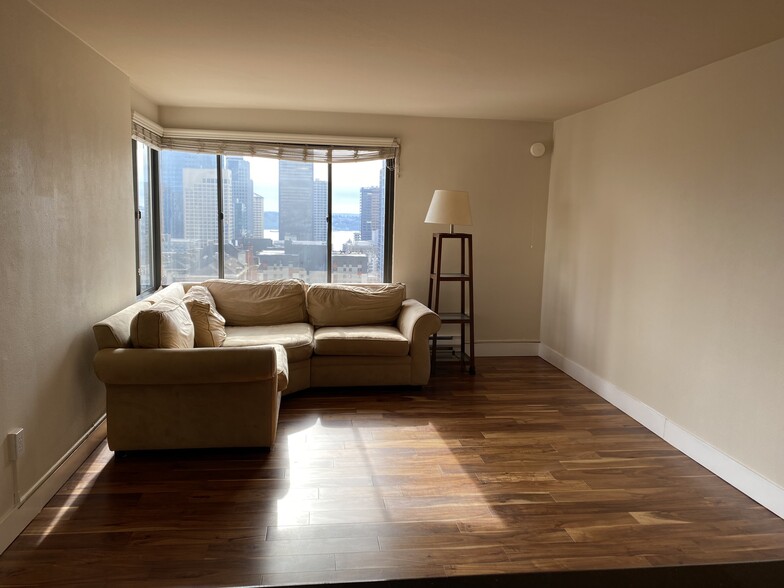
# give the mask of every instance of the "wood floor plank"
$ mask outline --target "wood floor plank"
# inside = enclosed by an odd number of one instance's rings
[[[0,586],[214,586],[340,582],[544,571],[603,569],[784,559],[784,521],[722,481],[569,377],[538,358],[479,358],[475,377],[440,367],[425,389],[390,388],[312,390],[285,397],[281,406],[277,446],[270,451],[254,449],[145,452],[116,456],[104,444],[95,451],[0,558]]]
[[[368,524],[354,523],[345,523],[330,525],[287,526],[269,527],[267,535],[267,541],[299,539],[321,539],[355,537],[371,538],[382,537],[406,537],[428,535],[459,535],[461,531],[457,524],[451,521],[437,522],[418,522],[388,522]]]
[[[417,549],[388,551],[376,553],[357,553],[335,554],[337,570],[356,569],[366,569],[417,566],[449,565],[461,560],[466,563],[493,563],[509,561],[507,554],[501,546],[482,546],[482,547]]]
[[[446,567],[446,575],[451,576],[462,576],[496,574],[545,572],[575,570],[638,568],[650,567],[651,562],[642,556],[608,556],[596,555],[591,557],[571,558],[548,558],[540,560],[534,559],[501,563],[481,564],[457,564]]]

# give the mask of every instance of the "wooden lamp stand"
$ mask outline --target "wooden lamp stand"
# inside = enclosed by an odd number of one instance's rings
[[[469,374],[475,374],[474,325],[472,233],[434,233],[432,243],[428,306],[440,316],[443,324],[460,324],[460,348],[458,356],[462,369],[467,369]],[[459,312],[440,312],[440,295],[442,282],[455,282],[460,284],[460,307]],[[460,273],[446,273],[442,271],[442,250],[445,241],[454,241],[459,241],[460,251]],[[437,356],[437,347],[438,337],[435,333],[432,337],[431,362],[435,367]],[[468,330],[468,345],[466,345],[466,326]]]

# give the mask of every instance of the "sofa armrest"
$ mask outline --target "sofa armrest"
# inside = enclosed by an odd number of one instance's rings
[[[411,373],[412,385],[425,385],[429,382],[430,369],[429,337],[438,331],[441,326],[441,320],[439,316],[422,303],[414,299],[408,299],[403,302],[401,311],[396,325],[400,331],[409,341],[411,361]]]
[[[419,335],[424,334],[425,340],[440,329],[441,321],[438,315],[416,299],[406,299],[403,303],[397,323],[397,327],[412,345]]]
[[[288,374],[285,350],[280,345],[261,345],[235,348],[151,349],[122,348],[99,350],[94,359],[95,373],[102,382],[111,385],[158,385],[181,384],[207,384],[269,380],[277,377],[280,384],[287,384]]]

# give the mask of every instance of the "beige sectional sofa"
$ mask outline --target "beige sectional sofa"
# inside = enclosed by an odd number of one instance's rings
[[[267,448],[274,444],[281,395],[313,387],[393,385],[424,386],[431,375],[427,339],[440,328],[440,317],[415,299],[407,299],[404,284],[322,284],[309,286],[298,280],[259,282],[209,280],[201,284],[176,283],[96,324],[93,329],[99,349],[94,361],[95,372],[106,386],[108,438],[110,449],[119,450],[262,446]]]

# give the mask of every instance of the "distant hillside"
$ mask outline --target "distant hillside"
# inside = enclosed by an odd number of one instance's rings
[[[338,231],[360,231],[360,215],[351,213],[336,213],[333,217],[333,230]],[[264,211],[264,228],[268,230],[279,230],[279,213],[276,211]]]
[[[360,231],[360,214],[344,213],[337,213],[333,215],[333,230],[340,231]]]

